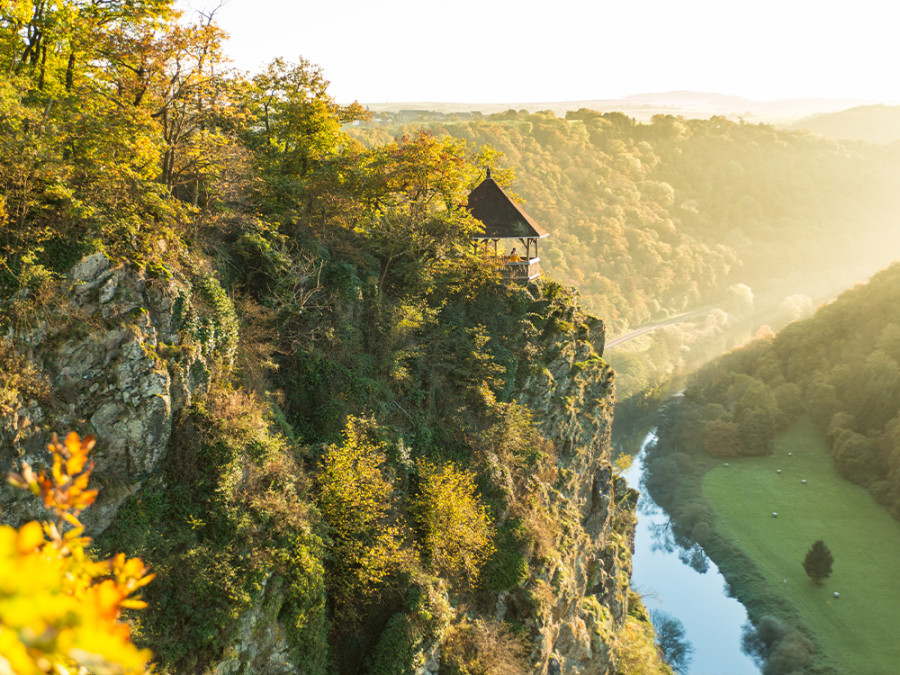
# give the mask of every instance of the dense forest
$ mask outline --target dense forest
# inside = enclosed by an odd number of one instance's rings
[[[710,313],[679,326],[672,326],[610,352],[609,360],[617,370],[620,401],[655,388],[664,390],[669,379],[749,339],[762,324],[777,328],[811,313],[814,307],[900,257],[900,237],[894,224],[900,212],[900,199],[891,178],[900,166],[898,147],[832,140],[803,131],[788,131],[716,117],[704,120],[659,115],[642,124],[620,113],[579,110],[560,118],[550,112],[459,115],[457,121],[420,114],[419,122],[399,126],[391,120],[360,122],[350,132],[372,147],[421,127],[477,144],[488,144],[504,154],[498,164],[516,171],[514,188],[527,210],[552,233],[541,245],[542,266],[553,276],[577,286],[586,307],[605,319],[612,335],[690,310],[709,306]],[[644,412],[631,401],[621,417],[637,418]]]
[[[156,672],[406,673],[440,660],[441,673],[508,673],[562,666],[565,672],[669,672],[654,646],[649,618],[628,588],[634,496],[608,464],[614,375],[603,360],[604,322],[582,313],[573,290],[549,280],[524,286],[503,284],[496,269],[470,253],[469,238],[476,224],[462,205],[497,152],[457,138],[420,131],[368,149],[341,129],[366,113],[331,100],[323,74],[310,63],[278,60],[251,77],[228,70],[213,15],[184,21],[166,0],[4,3],[0,13],[0,447],[3,465],[22,469],[21,482],[57,509],[90,478],[99,489],[71,502],[81,509],[93,546],[66,514],[72,537],[49,525],[1,529],[2,557],[25,583],[0,600],[0,655],[35,670],[122,665],[95,634],[91,648],[69,649],[90,611],[115,620],[125,608],[134,642],[152,651]],[[46,575],[28,574],[44,549],[75,569],[70,580],[32,606],[47,639],[31,640],[37,628],[16,613]],[[0,494],[4,518],[15,523],[46,518],[8,488]],[[96,440],[69,440],[51,457],[44,449],[51,431],[96,435]],[[142,586],[146,608],[123,597]],[[85,601],[62,605],[66,592]],[[36,477],[29,465],[51,467]]]
[[[715,118],[704,120],[657,116],[647,125],[620,114],[579,110],[561,119],[550,113],[507,112],[472,120],[428,124],[436,132],[491,146],[504,153],[502,165],[514,168],[518,178],[514,187],[531,215],[552,232],[541,254],[552,274],[578,287],[588,307],[618,329],[707,304],[739,301],[732,286],[747,285],[762,310],[776,308],[788,297],[802,293],[815,299],[861,280],[890,262],[900,250],[900,241],[893,226],[900,204],[890,178],[900,161],[897,149],[839,142],[809,134]],[[371,145],[387,141],[398,129],[381,127],[353,131]]]

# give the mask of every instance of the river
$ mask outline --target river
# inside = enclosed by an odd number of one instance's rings
[[[741,627],[747,620],[746,610],[738,601],[727,595],[725,580],[714,563],[697,547],[688,552],[673,545],[669,535],[669,520],[662,510],[642,489],[637,509],[638,515],[633,562],[632,587],[641,595],[649,611],[658,610],[678,619],[684,627],[686,640],[694,647],[692,657],[685,674],[690,675],[758,675],[760,671],[740,649]],[[652,431],[645,438],[630,468],[623,474],[630,486],[639,488],[643,470],[643,460],[646,447],[657,438]]]

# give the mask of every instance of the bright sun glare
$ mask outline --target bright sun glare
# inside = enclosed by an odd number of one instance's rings
[[[414,0],[296,3],[283,0],[230,0],[219,9],[216,17],[231,36],[229,51],[237,66],[252,71],[276,56],[292,59],[300,55],[323,67],[337,100],[386,101],[511,102],[613,99],[637,93],[682,90],[716,92],[760,100],[806,97],[839,98],[870,102],[900,102],[900,80],[893,71],[900,60],[900,43],[894,34],[900,7],[887,0],[832,1],[798,0],[759,0],[753,3],[713,2],[709,0],[608,2],[569,0],[559,2],[462,0],[452,3],[424,3]],[[193,0],[183,5],[203,8],[202,0]]]

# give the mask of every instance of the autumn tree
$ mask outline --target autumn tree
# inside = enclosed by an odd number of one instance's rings
[[[242,92],[242,105],[248,117],[240,129],[241,138],[253,155],[259,180],[253,192],[258,206],[267,211],[292,212],[294,220],[323,222],[331,218],[343,220],[357,211],[358,201],[354,197],[355,187],[354,170],[358,163],[356,156],[362,145],[349,139],[342,130],[342,124],[367,117],[366,111],[356,103],[346,106],[338,105],[327,91],[329,85],[320,68],[303,58],[293,62],[277,57],[250,80]]]
[[[373,249],[382,261],[382,285],[395,267],[427,270],[450,257],[458,257],[469,253],[470,237],[478,225],[464,207],[468,193],[479,176],[478,160],[465,141],[421,131],[412,136],[403,136],[393,143],[377,148],[361,158],[360,178],[365,211],[355,228],[369,237]]]
[[[102,561],[95,561],[87,551],[90,542],[77,515],[96,499],[97,490],[87,488],[93,465],[87,455],[94,446],[94,438],[70,433],[63,444],[54,437],[48,448],[52,457],[52,467],[37,474],[26,462],[22,462],[22,472],[9,475],[11,485],[32,491],[54,516],[53,520],[29,522],[17,530],[8,526],[0,526],[0,671],[23,675],[76,672],[143,673],[151,655],[149,651],[139,649],[131,642],[129,626],[119,619],[123,609],[138,609],[146,606],[136,595],[153,577],[139,558],[127,559],[123,553]]]
[[[79,245],[53,253],[60,241],[86,242],[95,239],[137,247],[151,226],[172,217],[173,212],[158,184],[164,147],[149,95],[139,95],[133,81],[137,72],[152,73],[141,54],[151,54],[156,36],[172,28],[177,18],[169,0],[62,0],[58,2],[29,2],[0,3],[0,110],[0,190],[5,196],[6,226],[0,225],[0,238],[7,274],[17,277],[24,257],[37,251],[47,260],[59,260],[79,250]]]
[[[241,82],[227,70],[221,48],[224,37],[210,13],[185,22],[170,0],[62,0],[54,2],[24,0],[0,5],[0,150],[0,190],[4,195],[5,228],[0,222],[0,243],[6,255],[7,272],[16,277],[22,256],[54,246],[61,240],[102,241],[114,249],[121,245],[145,250],[173,225],[183,221],[187,210],[170,195],[195,205],[206,205],[229,169],[243,166],[235,132],[244,110],[236,101]]]
[[[253,77],[251,85],[247,92],[249,107],[253,115],[254,123],[250,130],[249,139],[277,168],[280,173],[303,177],[311,170],[313,163],[335,152],[342,135],[340,127],[342,123],[366,117],[365,112],[358,104],[339,106],[327,92],[328,83],[319,67],[302,58],[293,63],[279,57],[268,64],[265,70]]]
[[[393,485],[385,473],[385,447],[374,436],[375,430],[370,422],[350,416],[344,430],[342,443],[328,446],[318,480],[320,490],[319,507],[328,526],[332,544],[329,562],[329,581],[338,603],[349,609],[357,599],[370,599],[381,588],[387,577],[412,561],[403,546],[404,530],[392,516]]]
[[[436,572],[457,582],[467,582],[473,586],[477,580],[481,567],[493,551],[491,519],[477,495],[474,473],[458,468],[451,463],[439,464],[423,461],[418,464],[419,482],[419,491],[412,504],[416,521],[422,532],[422,550],[427,561]]]
[[[832,553],[823,540],[816,540],[807,553],[804,559],[803,564],[804,569],[808,576],[818,585],[831,575],[834,559]]]
[[[199,202],[201,188],[224,172],[236,141],[225,132],[234,124],[228,118],[242,115],[236,100],[240,88],[226,67],[221,48],[226,34],[214,23],[214,14],[200,15],[195,22],[187,25],[175,23],[150,39],[146,47],[135,55],[135,62],[128,69],[133,76],[134,101],[147,106],[158,127],[162,142],[162,154],[159,169],[159,181],[173,194],[195,205]]]

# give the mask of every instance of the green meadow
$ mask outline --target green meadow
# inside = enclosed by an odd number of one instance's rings
[[[730,459],[708,472],[703,480],[703,492],[718,514],[717,529],[748,555],[773,587],[781,592],[795,605],[804,624],[810,628],[829,660],[844,667],[844,672],[872,675],[900,673],[900,582],[900,525],[861,488],[841,478],[835,471],[823,439],[809,423],[799,423],[777,438],[774,456]],[[815,539],[823,539],[834,554],[833,575],[818,587],[805,574],[801,562]]]

